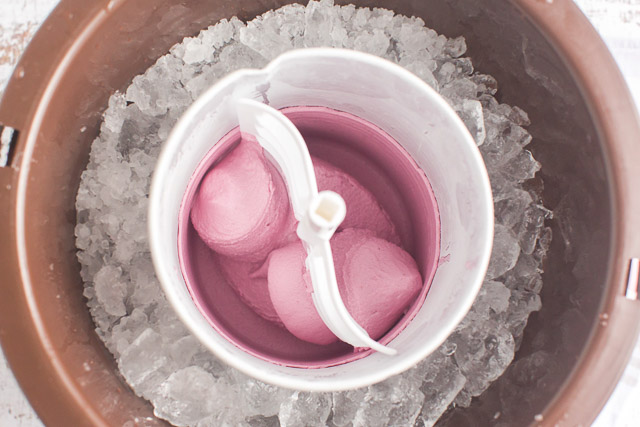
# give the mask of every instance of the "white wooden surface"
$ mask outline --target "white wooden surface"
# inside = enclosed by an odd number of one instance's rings
[[[622,70],[639,107],[640,105],[640,0],[575,0],[602,35]],[[0,95],[23,49],[39,26],[59,0],[0,0]],[[635,427],[640,425],[640,344],[639,344],[623,377],[607,405],[593,425],[597,427]],[[0,427],[40,427],[42,424],[24,397],[12,374],[0,349]]]

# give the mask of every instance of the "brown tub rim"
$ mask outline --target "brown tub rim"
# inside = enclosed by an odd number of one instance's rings
[[[592,334],[581,358],[563,389],[535,422],[545,425],[589,425],[604,405],[617,383],[629,359],[640,329],[640,302],[625,298],[629,259],[640,256],[640,194],[633,186],[640,181],[640,172],[636,166],[640,153],[640,125],[635,105],[622,76],[605,44],[572,0],[511,0],[543,34],[564,59],[580,88],[605,147],[613,206],[613,240],[608,272],[606,297],[600,312],[608,317]],[[23,55],[6,89],[0,104],[0,124],[21,130],[20,136],[14,149],[12,167],[0,168],[0,236],[0,262],[3,272],[0,303],[0,341],[10,366],[31,403],[44,422],[54,425],[108,425],[106,421],[84,396],[74,379],[61,363],[59,356],[42,326],[40,315],[34,302],[24,252],[25,241],[21,226],[26,220],[23,208],[32,150],[38,139],[39,122],[58,83],[57,79],[68,70],[68,64],[79,48],[123,1],[106,1],[62,0],[35,36]],[[41,375],[46,375],[49,381],[39,381]]]

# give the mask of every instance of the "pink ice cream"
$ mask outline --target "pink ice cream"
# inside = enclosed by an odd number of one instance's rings
[[[341,195],[345,201],[347,208],[346,216],[339,229],[357,228],[369,230],[378,237],[399,245],[400,239],[397,234],[395,228],[388,215],[378,203],[372,193],[367,190],[355,179],[340,169],[316,157],[312,157],[318,187],[319,191],[331,190]]]
[[[237,146],[205,175],[195,196],[190,215],[191,221],[200,238],[215,252],[224,276],[240,298],[260,316],[287,329],[298,338],[317,344],[328,344],[338,340],[323,323],[316,311],[311,298],[311,284],[305,272],[304,261],[306,254],[295,233],[297,223],[290,207],[286,186],[274,167],[264,156],[262,149],[255,140],[243,138]],[[371,193],[347,173],[320,159],[312,158],[319,190],[334,190],[345,199],[348,214],[332,241],[337,277],[343,299],[351,315],[374,339],[378,339],[396,323],[422,287],[422,280],[414,259],[399,246],[400,240],[391,219]]]
[[[217,165],[207,173],[201,183],[191,210],[191,222],[203,241],[216,252],[239,260],[254,261],[262,260],[281,243],[283,230],[290,219],[290,206],[285,185],[279,174],[263,155],[261,147],[255,142],[244,140]]]
[[[267,278],[266,264],[264,261],[256,263],[236,260],[228,257],[220,257],[219,262],[223,275],[232,286],[240,298],[259,315],[269,321],[282,325],[280,318],[276,312],[271,300],[269,293]]]
[[[373,339],[379,339],[398,321],[409,304],[416,298],[422,287],[422,280],[414,260],[407,252],[392,243],[374,236],[368,230],[348,229],[335,235],[331,241],[337,280],[341,295],[347,309],[356,322],[366,330]],[[277,314],[288,330],[299,339],[318,344],[329,344],[338,340],[323,322],[315,309],[311,295],[312,287],[310,277],[305,267],[306,252],[301,242],[296,242],[276,250],[270,255],[268,263],[268,284],[270,297]]]

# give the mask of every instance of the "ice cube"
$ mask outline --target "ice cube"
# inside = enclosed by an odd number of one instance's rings
[[[289,398],[282,402],[280,407],[278,416],[282,427],[302,426],[317,427],[325,426],[328,417],[331,411],[331,395],[324,393],[314,393],[295,391]]]
[[[352,420],[354,420],[359,409],[367,394],[367,388],[361,388],[355,390],[333,393],[333,415],[332,422],[338,427],[345,427],[351,424]]]
[[[487,388],[489,384],[502,374],[514,357],[515,345],[513,337],[510,332],[494,319],[480,323],[476,322],[469,322],[461,329],[455,332],[452,338],[459,348],[454,355],[456,362],[462,373],[466,377],[465,390],[472,396],[478,396]]]
[[[371,32],[366,32],[359,35],[355,38],[353,45],[353,49],[380,56],[384,56],[390,45],[390,41],[387,35],[381,29],[375,29]]]
[[[334,392],[334,401],[336,406],[334,410],[334,424],[336,415],[339,423],[346,426],[349,420],[354,427],[379,427],[391,425],[413,425],[419,414],[422,407],[424,396],[419,388],[422,381],[414,375],[405,373],[369,387],[365,389],[348,392],[337,396]]]
[[[452,359],[441,354],[434,354],[418,366],[428,371],[424,381],[420,389],[424,395],[424,404],[420,416],[421,420],[425,426],[432,426],[446,410],[454,399],[463,389],[466,379]],[[447,341],[449,347],[456,345],[450,340]]]
[[[483,317],[486,318],[490,315],[489,310],[491,310],[495,313],[504,313],[509,307],[509,301],[511,296],[511,292],[503,283],[495,281],[486,281],[482,286],[481,290],[475,302],[474,303],[476,312],[480,311],[483,313]]]
[[[445,42],[445,53],[453,58],[457,58],[461,56],[466,52],[467,48],[465,38],[461,36],[449,39]]]
[[[455,107],[456,111],[465,124],[467,128],[473,137],[477,145],[479,146],[483,144],[486,138],[486,133],[484,125],[484,117],[481,103],[479,101],[470,99],[465,99]]]
[[[182,58],[186,64],[194,64],[203,62],[209,59],[213,56],[213,49],[205,44],[203,44],[201,39],[196,38],[192,38],[190,39],[185,39],[184,45],[185,49]]]
[[[491,257],[486,277],[489,279],[499,277],[514,267],[520,254],[520,247],[515,235],[509,228],[499,224],[495,224],[493,245]]]
[[[498,201],[495,204],[495,215],[497,220],[504,226],[512,228],[521,221],[524,214],[533,201],[531,196],[528,192],[518,188],[514,188],[509,197]]]
[[[223,406],[223,401],[232,397],[219,392],[217,383],[213,376],[198,366],[190,366],[173,372],[160,387],[160,395],[155,401],[155,415],[168,420],[175,425],[182,425],[186,426],[193,425],[213,411],[216,404]]]
[[[333,21],[339,17],[338,11],[333,7],[333,0],[322,0],[318,2],[312,1],[308,3],[305,13],[305,20],[304,43],[304,47],[332,47],[332,39],[331,34],[333,26]]]
[[[163,344],[162,336],[150,328],[147,328],[123,351],[118,363],[120,370],[129,383],[134,387],[142,386],[147,379],[155,372],[167,363],[168,359],[162,350]]]
[[[267,417],[271,417],[279,414],[281,406],[284,402],[291,398],[294,392],[290,390],[268,384],[262,382],[248,377],[234,370],[229,373],[230,382],[235,384],[238,390],[238,399],[236,405],[241,412],[246,416],[250,416],[261,415]]]
[[[535,248],[536,243],[544,224],[544,222],[547,217],[551,217],[550,211],[540,205],[532,204],[525,211],[516,229],[518,234],[519,244],[525,254],[532,254]]]
[[[122,272],[120,268],[112,266],[106,265],[98,271],[94,278],[94,284],[97,298],[100,303],[108,314],[115,316],[124,316],[126,313],[125,300],[127,292],[127,288],[122,279]]]
[[[540,169],[540,165],[533,157],[530,151],[526,150],[521,150],[502,167],[502,173],[512,180],[519,182],[533,178],[538,170]]]

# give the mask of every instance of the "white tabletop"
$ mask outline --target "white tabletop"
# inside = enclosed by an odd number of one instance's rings
[[[636,100],[636,104],[640,107],[640,0],[575,0],[589,18],[604,39],[619,65]],[[8,80],[20,54],[39,26],[59,0],[0,0],[0,93]],[[593,425],[597,427],[634,427],[640,425],[640,341],[621,380],[606,406]],[[0,427],[36,427],[43,426],[22,393],[14,378],[0,349]]]

